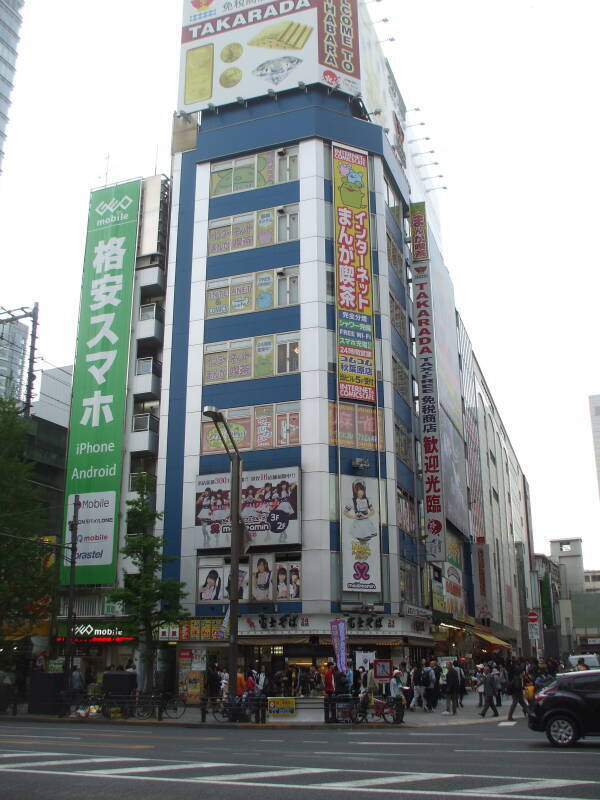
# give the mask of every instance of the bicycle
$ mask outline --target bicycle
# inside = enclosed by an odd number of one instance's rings
[[[219,723],[233,721],[248,721],[248,707],[243,697],[237,697],[232,706],[229,700],[223,699],[218,699],[212,707],[212,711],[215,721]]]
[[[356,718],[356,722],[363,723],[377,721],[383,721],[387,723],[393,723],[396,711],[395,703],[388,699],[375,697],[372,706],[368,702],[368,694],[367,696],[367,703],[360,701],[357,709]]]
[[[163,715],[172,719],[178,719],[182,717],[186,710],[187,706],[186,701],[179,696],[172,693],[153,693],[149,695],[140,695],[136,707],[136,716],[141,719],[147,719],[154,715],[156,707],[159,711],[159,718]]]

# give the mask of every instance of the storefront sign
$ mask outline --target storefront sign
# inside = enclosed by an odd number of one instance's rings
[[[375,660],[373,666],[375,680],[380,683],[389,683],[392,676],[392,661],[387,659],[381,659],[379,660]]]
[[[160,626],[158,632],[158,641],[177,641],[179,637],[179,624],[166,624]]]
[[[414,267],[414,294],[416,341],[416,362],[421,410],[420,417],[421,438],[423,452],[424,506],[426,537],[426,559],[431,562],[442,562],[446,560],[446,534],[442,474],[442,456],[440,416],[439,412],[433,318],[433,303],[429,270],[426,222],[424,203],[411,204],[411,230],[425,236],[425,243],[419,245],[419,257]]]
[[[268,700],[267,710],[268,714],[272,716],[287,717],[296,716],[296,699],[289,697],[270,697]]]
[[[404,606],[404,615],[408,617],[417,617],[424,620],[431,621],[433,620],[432,610],[423,608],[405,603]]]
[[[342,545],[342,580],[343,592],[381,592],[381,565],[379,499],[378,479],[373,478],[355,478],[351,476],[342,475],[340,480]]]
[[[279,469],[244,472],[242,478],[242,492],[241,515],[246,529],[254,544],[268,544],[276,541],[280,544],[299,544],[301,540],[300,511],[300,471],[299,466]],[[196,482],[196,525],[202,527],[204,537],[202,547],[206,549],[226,548],[230,546],[231,528],[229,500],[230,496],[230,474],[199,475]]]
[[[358,10],[357,0],[292,0],[185,0],[183,8],[182,44],[180,73],[179,108],[189,113],[233,102],[239,97],[247,99],[266,95],[268,91],[295,88],[300,81],[306,84],[321,83],[350,95],[361,94]]]
[[[376,403],[376,398],[371,257],[368,168],[368,154],[362,151],[351,150],[334,143],[332,150],[333,165],[335,246],[338,380],[338,398]]]
[[[76,357],[74,368],[65,492],[64,543],[70,544],[69,523],[73,517],[75,494],[80,497],[75,578],[76,584],[113,584],[116,576],[116,554],[119,536],[119,514],[127,376],[141,181],[137,180],[104,188],[91,192],[79,314]],[[66,550],[60,572],[62,585],[69,582],[69,554]]]

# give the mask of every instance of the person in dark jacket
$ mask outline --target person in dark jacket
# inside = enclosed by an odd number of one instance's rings
[[[526,717],[528,713],[528,708],[523,695],[523,683],[521,670],[519,668],[515,668],[513,672],[513,676],[509,683],[509,694],[511,695],[512,699],[508,714],[508,720],[512,721],[514,712],[518,703],[520,705]]]
[[[456,714],[458,704],[458,700],[460,688],[460,677],[458,671],[452,663],[449,668],[446,675],[446,710],[443,714]]]
[[[497,682],[496,677],[492,673],[490,667],[486,664],[483,671],[484,675],[483,680],[483,689],[484,703],[483,708],[479,715],[484,717],[489,707],[492,709],[494,716],[498,717],[499,715],[494,701],[497,690]]]

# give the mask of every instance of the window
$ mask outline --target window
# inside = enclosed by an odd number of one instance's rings
[[[209,319],[218,316],[267,310],[275,307],[298,304],[299,300],[299,267],[289,267],[276,270],[267,270],[234,277],[207,281],[206,292],[205,318]]]
[[[392,187],[388,180],[384,178],[385,188],[385,197],[386,203],[390,211],[400,226],[403,224],[403,218],[402,205],[399,196]]]
[[[298,180],[298,147],[293,148],[283,148],[278,151],[277,170],[277,178],[279,183]]]
[[[331,445],[356,449],[376,450],[378,437],[380,450],[384,450],[383,417],[383,412],[377,414],[378,431],[376,427],[376,411],[374,407],[340,401],[339,408],[335,402],[329,402],[329,441]],[[339,421],[339,436],[338,433],[338,419]]]
[[[571,552],[571,543],[569,542],[561,542],[560,545],[560,551],[563,552]]]
[[[396,274],[399,279],[404,283],[403,268],[403,260],[401,251],[397,244],[396,244],[388,233],[386,238],[387,242],[387,253],[388,263]]]
[[[260,210],[230,217],[209,220],[207,256],[215,256],[230,252],[272,245],[281,242],[289,241],[299,238],[299,216],[297,203],[292,205]]]
[[[394,423],[395,452],[397,457],[405,463],[408,467],[412,468],[412,459],[411,436],[405,427],[398,418],[395,418]]]
[[[390,294],[389,298],[390,302],[390,313],[391,323],[400,335],[402,339],[406,342],[407,336],[406,326],[407,322],[406,312],[398,301]]]
[[[327,265],[326,270],[326,303],[335,303],[336,298],[335,295],[335,273],[333,265]]]
[[[401,396],[410,407],[412,404],[412,396],[410,388],[410,379],[408,371],[404,365],[399,360],[392,356],[392,379],[393,387]]]
[[[224,410],[223,412],[239,450],[259,450],[300,445],[300,402],[290,402],[279,404],[267,404],[258,406]],[[223,445],[213,422],[202,422],[201,454],[223,453]]]
[[[210,196],[215,197],[270,186],[280,183],[298,180],[298,146],[293,146],[274,151],[269,151],[211,164]]]
[[[299,333],[269,335],[204,345],[204,383],[207,384],[267,377],[299,371]]]
[[[277,336],[277,374],[283,374],[295,372],[299,371],[299,343],[297,334],[282,334]]]
[[[282,306],[298,304],[299,300],[298,293],[298,268],[294,267],[277,271],[277,305]]]
[[[299,219],[298,206],[286,206],[277,209],[277,243],[295,240],[299,238]]]

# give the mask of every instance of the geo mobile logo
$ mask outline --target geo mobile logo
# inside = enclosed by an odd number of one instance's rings
[[[98,215],[102,217],[108,212],[114,213],[118,210],[126,211],[132,203],[133,201],[129,196],[125,196],[119,200],[114,198],[107,202],[102,202],[97,206],[95,210]]]

